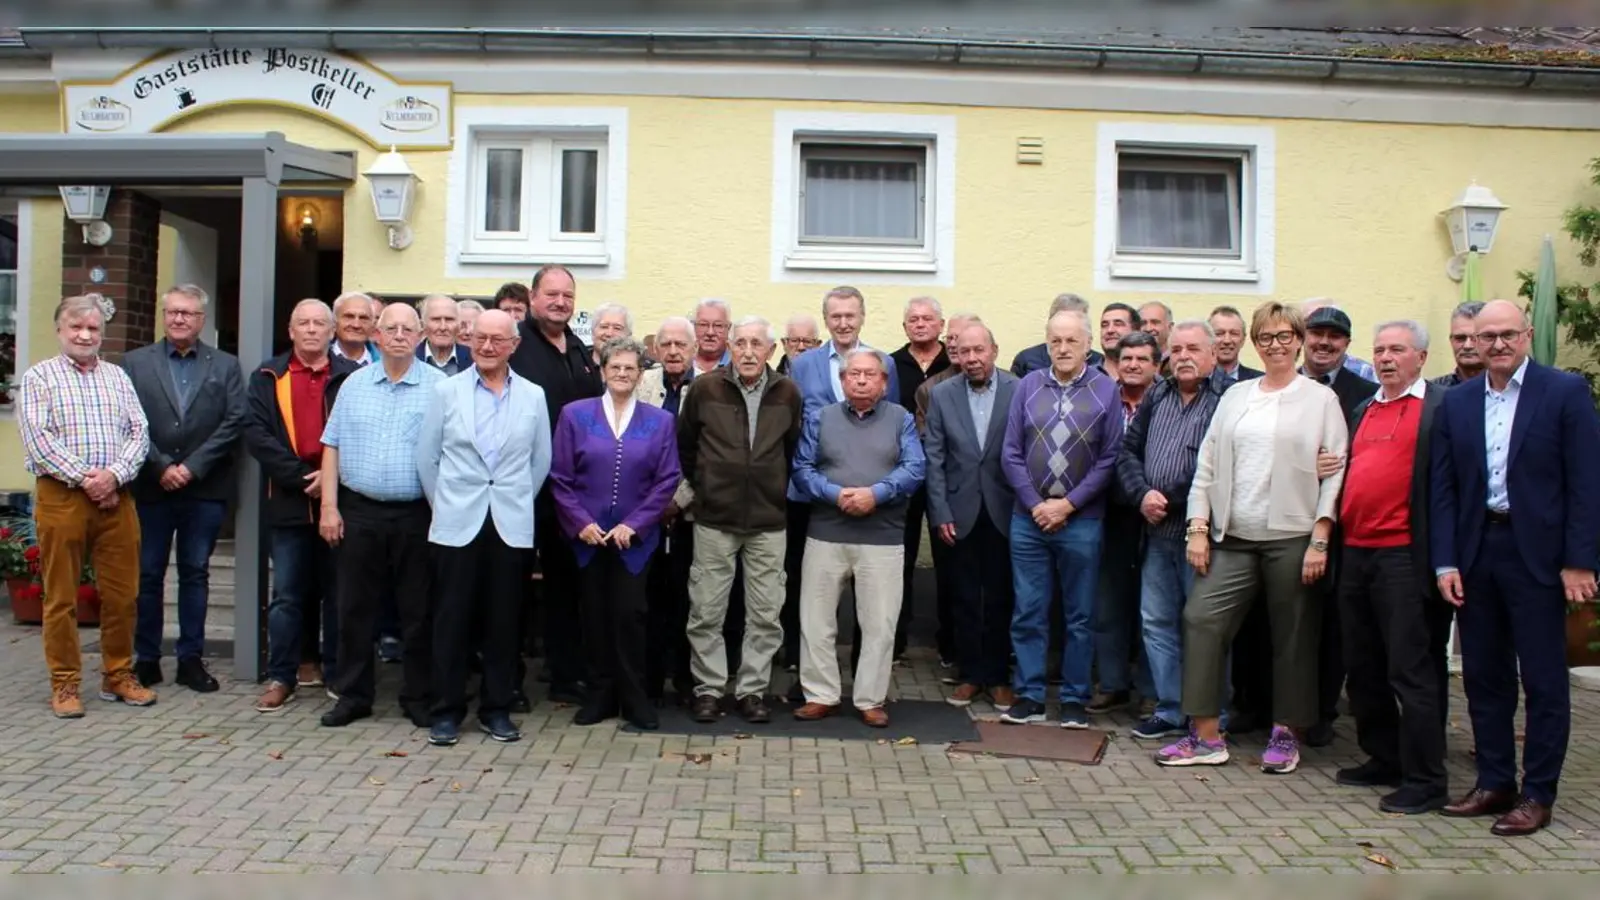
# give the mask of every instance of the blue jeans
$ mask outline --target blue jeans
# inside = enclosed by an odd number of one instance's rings
[[[175,648],[177,659],[198,658],[202,655],[208,602],[209,558],[214,550],[226,511],[224,501],[174,498],[138,503],[136,508],[141,528],[139,588],[135,634],[135,659],[144,662],[160,660],[164,622],[164,591],[168,562],[176,539],[179,635]]]
[[[273,579],[273,588],[268,610],[268,678],[294,687],[301,656],[303,614],[312,596],[321,596],[321,654],[324,682],[332,683],[336,670],[338,623],[332,550],[319,535],[315,526],[308,524],[272,528],[270,549]]]
[[[1062,529],[1047,535],[1027,516],[1014,512],[1010,530],[1015,600],[1011,631],[1013,649],[1017,658],[1015,689],[1020,697],[1043,703],[1045,698],[1052,568],[1056,573],[1061,587],[1064,627],[1061,703],[1088,704],[1094,648],[1093,622],[1103,525],[1099,519],[1070,518]]]
[[[1186,544],[1183,538],[1150,535],[1147,539],[1145,556],[1141,572],[1141,616],[1145,654],[1154,685],[1154,695],[1157,699],[1155,716],[1174,726],[1182,726],[1186,720],[1181,708],[1183,675],[1182,655],[1183,610],[1192,589],[1196,574],[1186,558]],[[1232,698],[1231,664],[1224,667],[1224,698]],[[1222,714],[1222,726],[1226,728],[1228,713]]]

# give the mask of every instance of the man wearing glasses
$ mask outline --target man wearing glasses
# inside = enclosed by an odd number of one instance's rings
[[[821,342],[817,322],[813,317],[803,314],[797,314],[789,319],[785,327],[785,335],[782,341],[784,353],[777,366],[777,373],[788,376],[791,361],[807,350],[820,346]]]
[[[163,296],[163,340],[128,353],[123,364],[149,422],[150,452],[132,488],[141,527],[140,575],[134,673],[146,688],[164,681],[160,666],[164,612],[165,578],[175,536],[177,545],[179,635],[175,683],[206,694],[220,687],[201,662],[208,602],[209,559],[216,543],[234,487],[233,457],[245,413],[245,399],[238,359],[199,340],[205,321],[206,291],[192,284],[170,287]]]
[[[416,451],[425,413],[445,375],[414,356],[423,328],[415,310],[406,304],[386,306],[378,321],[379,362],[346,377],[323,433],[320,536],[331,546],[339,546],[337,585],[339,634],[338,703],[320,719],[325,727],[342,727],[371,716],[375,699],[374,630],[381,599],[387,592],[396,596],[404,648],[400,704],[407,717],[419,728],[431,725],[431,620],[429,602],[428,534],[431,516],[417,468]]]
[[[1486,303],[1479,301],[1468,301],[1457,306],[1453,312],[1450,324],[1450,343],[1455,363],[1455,369],[1443,376],[1433,379],[1432,383],[1447,388],[1454,387],[1482,373],[1486,364],[1476,342],[1476,332],[1475,318]]]
[[[1571,730],[1570,692],[1564,649],[1567,604],[1587,602],[1595,596],[1600,507],[1599,420],[1585,379],[1527,359],[1532,330],[1520,306],[1498,299],[1485,305],[1476,318],[1475,346],[1485,359],[1486,372],[1445,393],[1432,441],[1432,557],[1438,588],[1459,616],[1465,688],[1476,746],[1476,784],[1466,796],[1441,811],[1452,817],[1498,816],[1490,831],[1499,836],[1528,836],[1548,826]],[[1519,675],[1526,703],[1523,776],[1519,793],[1514,722]]]
[[[729,364],[730,358],[728,343],[731,324],[731,308],[724,299],[708,298],[700,301],[694,309],[692,319],[695,328],[696,352],[692,362],[693,374],[697,376]]]

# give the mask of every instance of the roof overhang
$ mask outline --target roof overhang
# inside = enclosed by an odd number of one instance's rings
[[[0,184],[13,186],[106,183],[121,186],[154,185],[229,185],[260,178],[275,186],[286,183],[349,182],[355,179],[356,161],[349,155],[320,150],[289,142],[282,133],[272,132],[256,135],[216,135],[160,134],[120,136],[66,135],[0,135]]]

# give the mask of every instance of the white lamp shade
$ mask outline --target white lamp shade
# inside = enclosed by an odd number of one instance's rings
[[[103,219],[109,195],[110,187],[105,185],[66,185],[59,188],[66,214],[74,222],[85,223]]]
[[[375,218],[382,224],[399,225],[408,221],[418,179],[405,160],[397,151],[392,148],[388,152],[379,157],[364,174],[369,183],[373,201]]]
[[[1455,201],[1444,213],[1455,253],[1461,254],[1473,251],[1487,254],[1492,248],[1501,214],[1508,207],[1495,196],[1492,191],[1473,182],[1457,197]]]

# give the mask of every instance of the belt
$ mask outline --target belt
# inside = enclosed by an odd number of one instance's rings
[[[1508,525],[1511,521],[1511,515],[1509,511],[1505,511],[1487,510],[1485,514],[1486,521],[1491,524],[1502,525]]]

